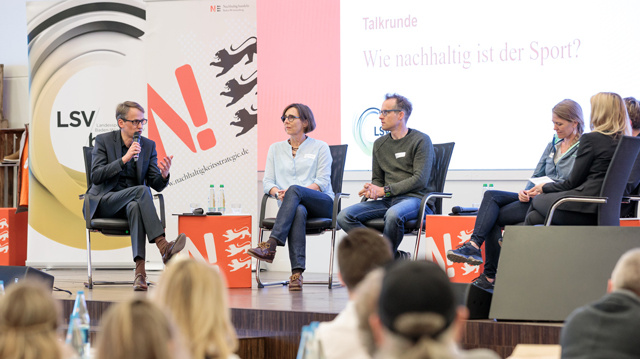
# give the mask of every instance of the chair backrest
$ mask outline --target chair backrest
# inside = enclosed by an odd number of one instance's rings
[[[435,157],[429,181],[434,187],[436,192],[443,192],[449,165],[455,143],[453,142],[447,143],[435,144],[433,145]],[[437,197],[433,203],[435,210],[435,214],[442,214],[442,199]]]
[[[338,193],[342,192],[342,188],[346,159],[347,149],[348,145],[344,144],[345,145],[335,145],[329,146],[332,158],[331,175],[331,179],[332,189],[334,193]]]
[[[93,147],[83,146],[83,151],[85,170],[87,186],[87,191],[91,186],[91,178],[92,156],[92,151]]]
[[[640,152],[640,138],[637,137],[623,136],[620,140],[614,153],[603,182],[600,196],[608,198],[607,203],[599,205],[598,214],[598,225],[611,226],[620,226],[620,206],[626,185],[629,179],[637,157]]]

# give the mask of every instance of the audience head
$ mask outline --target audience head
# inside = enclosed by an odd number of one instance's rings
[[[591,122],[590,126],[593,132],[599,132],[606,135],[617,137],[631,134],[630,122],[624,102],[618,94],[614,93],[601,92],[591,97]]]
[[[412,104],[407,98],[396,93],[392,94],[385,94],[385,100],[395,99],[396,103],[395,108],[401,110],[404,114],[404,120],[406,124],[412,112]]]
[[[316,127],[316,125],[313,113],[310,108],[306,105],[298,103],[292,103],[283,109],[282,116],[284,117],[288,109],[295,108],[297,111],[299,116],[304,128],[304,133],[308,133],[313,131]]]
[[[581,107],[578,103],[574,101],[569,99],[565,99],[557,104],[553,107],[552,112],[555,116],[563,120],[571,122],[576,124],[576,139],[582,135],[584,131],[584,127],[583,112]]]
[[[633,97],[624,98],[625,103],[632,127],[633,130],[640,130],[640,102]]]
[[[235,330],[231,322],[227,299],[227,289],[222,275],[212,266],[191,258],[180,258],[170,263],[160,279],[156,293],[159,305],[167,310],[179,329],[188,346],[193,358],[226,358],[237,349],[238,344]]]
[[[130,300],[112,305],[103,317],[97,342],[96,359],[138,359],[142,358],[165,359],[179,358],[177,351],[179,344],[177,335],[169,321],[161,309],[146,299],[139,298]]]
[[[349,232],[340,242],[338,248],[338,264],[342,280],[350,292],[354,290],[357,284],[361,282],[364,278],[371,270],[385,265],[393,260],[390,242],[377,231],[367,228],[357,228]]]
[[[354,292],[355,302],[355,309],[357,314],[359,334],[362,343],[371,356],[376,352],[376,340],[374,336],[374,332],[371,326],[372,317],[377,317],[378,304],[382,281],[385,272],[383,268],[376,268],[369,272],[361,282],[356,287]]]
[[[640,297],[640,248],[636,248],[630,250],[623,254],[616,264],[612,273],[610,286],[612,290],[624,289],[632,291]]]
[[[447,358],[453,356],[454,337],[459,326],[453,324],[458,322],[460,313],[458,309],[452,287],[446,274],[437,264],[429,261],[397,261],[387,268],[382,282],[378,310],[378,324],[373,323],[372,328],[378,327],[383,340],[377,340],[379,353],[384,357],[399,358]]]
[[[58,305],[53,298],[49,289],[38,282],[22,281],[8,286],[5,296],[0,298],[0,358],[10,359],[63,358],[57,330],[60,322],[60,311]]]

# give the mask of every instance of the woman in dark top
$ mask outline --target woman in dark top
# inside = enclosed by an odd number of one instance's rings
[[[528,191],[529,195],[535,196],[525,222],[528,225],[543,224],[550,208],[557,199],[568,196],[599,196],[605,176],[619,140],[622,136],[631,134],[631,127],[624,101],[617,93],[599,93],[591,97],[591,132],[582,136],[574,166],[568,179],[564,181],[537,185]],[[589,203],[567,203],[554,213],[553,223],[565,225],[592,225],[596,223],[597,204]]]

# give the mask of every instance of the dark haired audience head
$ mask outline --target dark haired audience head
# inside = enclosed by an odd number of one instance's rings
[[[633,97],[624,98],[625,103],[632,127],[632,135],[637,136],[640,132],[640,102]]]
[[[387,269],[382,284],[378,312],[381,323],[390,331],[402,337],[415,342],[424,337],[436,339],[450,326],[456,316],[456,303],[454,294],[447,275],[436,263],[428,261],[399,261]]]
[[[393,260],[390,242],[377,231],[367,228],[357,228],[349,232],[341,241],[338,247],[338,263],[342,280],[351,293],[355,288],[371,270],[385,265]]]
[[[312,110],[306,105],[298,103],[294,103],[289,105],[283,110],[282,115],[283,119],[288,109],[295,108],[302,123],[304,128],[304,133],[308,133],[313,131],[316,127],[315,119]]]
[[[404,120],[406,124],[412,112],[412,104],[407,98],[396,93],[392,94],[385,94],[385,101],[391,99],[395,99],[396,103],[395,108],[402,111],[404,114]]]
[[[356,307],[360,324],[359,328],[363,342],[371,349],[371,342],[375,343],[373,357],[378,358],[410,359],[427,358],[451,359],[460,357],[489,358],[498,358],[497,353],[484,349],[476,349],[471,353],[462,353],[457,344],[461,335],[462,321],[468,317],[468,311],[466,307],[458,305],[448,276],[435,262],[420,260],[418,261],[395,261],[385,268],[381,283],[377,311],[365,319],[368,305],[366,299],[361,298],[361,286],[356,291]],[[375,275],[379,275],[381,271],[374,271],[361,282],[375,288]],[[369,295],[375,296],[376,292]]]

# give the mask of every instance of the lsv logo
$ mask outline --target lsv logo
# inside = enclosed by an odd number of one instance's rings
[[[149,123],[148,127],[149,133],[149,138],[155,141],[158,158],[163,158],[166,154],[162,139],[161,139],[154,113],[158,115],[161,119],[186,146],[193,152],[197,152],[196,143],[186,121],[154,90],[152,86],[147,84],[148,115]],[[192,121],[195,126],[201,128],[196,135],[197,142],[201,150],[205,151],[213,148],[216,144],[216,140],[214,132],[211,128],[204,128],[208,120],[201,94],[193,71],[190,65],[187,64],[176,69],[175,74],[179,87]]]

